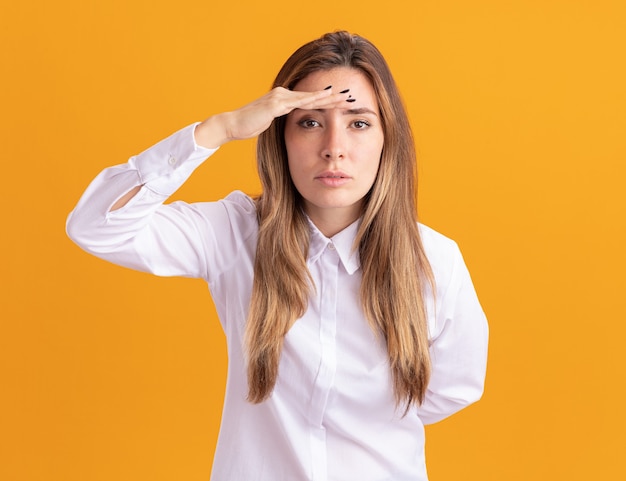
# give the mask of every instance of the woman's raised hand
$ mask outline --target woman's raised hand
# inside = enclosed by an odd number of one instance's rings
[[[330,87],[324,90],[315,92],[292,91],[281,87],[276,87],[260,98],[234,111],[221,113],[210,117],[196,127],[195,134],[196,142],[203,147],[216,148],[229,141],[251,138],[257,136],[269,127],[274,118],[287,114],[295,109],[330,109],[346,105],[345,102],[348,97],[345,92],[335,94]]]

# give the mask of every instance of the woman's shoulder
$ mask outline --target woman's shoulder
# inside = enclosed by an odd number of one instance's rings
[[[225,197],[220,201],[227,209],[233,209],[241,212],[241,213],[250,215],[253,214],[256,216],[256,204],[253,198],[241,191],[237,190],[232,192]]]
[[[434,276],[437,289],[437,296],[438,302],[442,302],[448,292],[454,292],[454,289],[450,290],[451,286],[458,286],[464,270],[466,270],[462,254],[457,244],[454,240],[427,226],[419,224],[419,228],[422,244]]]
[[[452,239],[437,231],[430,227],[420,223],[418,223],[419,233],[425,250],[427,254],[431,253],[435,255],[439,254],[448,255],[459,250],[457,243]]]
[[[422,244],[426,255],[436,276],[444,272],[450,272],[462,257],[458,244],[454,240],[435,230],[423,224],[418,224]]]
[[[234,191],[217,201],[198,202],[190,204],[179,202],[170,205],[174,206],[181,204],[181,209],[186,206],[199,215],[199,219],[211,226],[213,231],[221,236],[227,236],[231,235],[235,238],[246,239],[254,235],[258,229],[258,224],[256,212],[256,205],[254,199],[240,191]]]
[[[223,210],[233,228],[237,228],[245,237],[256,234],[258,227],[258,221],[255,201],[252,197],[241,191],[237,190],[232,192],[222,199],[217,203]]]

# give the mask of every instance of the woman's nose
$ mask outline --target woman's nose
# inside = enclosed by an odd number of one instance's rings
[[[326,129],[323,141],[322,150],[321,155],[327,160],[334,160],[341,159],[345,156],[346,144],[345,134],[341,130],[341,129],[334,126],[331,126]]]

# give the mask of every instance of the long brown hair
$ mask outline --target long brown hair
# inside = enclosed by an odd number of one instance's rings
[[[285,62],[273,84],[290,89],[312,72],[340,67],[356,68],[370,80],[377,98],[384,131],[384,145],[377,178],[366,198],[360,226],[355,242],[359,252],[362,272],[361,301],[366,316],[373,330],[385,337],[388,352],[396,402],[407,409],[423,401],[430,374],[430,364],[425,294],[429,288],[435,293],[432,272],[421,243],[416,216],[416,161],[413,137],[400,95],[387,63],[376,47],[364,38],[344,32],[329,33],[301,47]],[[280,117],[258,138],[257,159],[263,193],[257,200],[259,230],[252,295],[246,333],[248,360],[248,400],[257,403],[267,399],[275,385],[284,337],[293,323],[305,313],[313,284],[306,265],[309,242],[309,226],[302,208],[302,200],[290,177],[284,138],[285,117]]]

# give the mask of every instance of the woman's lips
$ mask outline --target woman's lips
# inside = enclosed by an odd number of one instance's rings
[[[338,172],[324,172],[315,177],[315,179],[324,185],[330,187],[338,187],[348,183],[352,178],[346,174],[342,172],[336,171]]]

